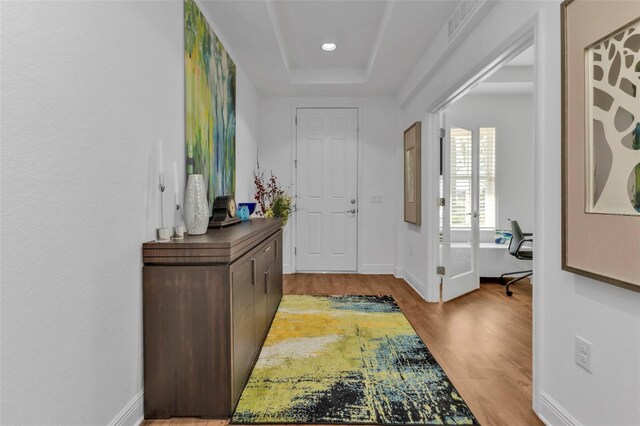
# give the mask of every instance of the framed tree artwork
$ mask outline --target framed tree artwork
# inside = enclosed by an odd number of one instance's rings
[[[622,287],[640,291],[640,1],[607,1],[569,0],[562,4],[562,62],[563,215],[563,269]]]
[[[209,205],[209,212],[213,212],[213,203],[216,196],[226,196],[235,194],[236,132],[236,65],[210,26],[206,18],[194,0],[184,0],[185,111],[186,174],[203,174]]]
[[[404,222],[411,223],[417,225],[421,225],[421,122],[416,122],[404,132]]]

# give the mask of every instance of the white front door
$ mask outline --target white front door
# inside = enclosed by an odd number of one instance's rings
[[[442,282],[442,300],[447,301],[479,288],[479,267],[478,263],[479,241],[479,126],[473,123],[467,123],[463,119],[447,114],[445,118],[446,128],[443,149],[443,188],[444,200],[442,228],[442,258],[445,270]],[[452,227],[463,237],[458,241],[452,240]]]
[[[296,271],[357,271],[357,222],[358,218],[357,147],[358,111],[354,108],[324,108],[320,109],[298,108],[297,112],[297,155],[296,178]]]

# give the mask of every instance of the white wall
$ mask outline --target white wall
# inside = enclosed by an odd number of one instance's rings
[[[483,127],[496,127],[496,229],[510,229],[509,218],[517,220],[525,232],[533,229],[534,205],[534,181],[533,159],[534,155],[533,142],[533,99],[532,95],[494,96],[465,96],[447,108],[445,113],[460,117],[467,122],[476,123]],[[493,241],[494,234],[490,233],[485,240]]]
[[[498,54],[499,48],[505,47],[519,30],[533,20],[539,24],[536,45],[536,53],[541,84],[537,89],[537,111],[540,115],[540,125],[536,130],[542,143],[535,148],[535,223],[537,266],[534,289],[535,305],[535,333],[539,338],[534,360],[539,379],[534,388],[537,412],[552,424],[636,425],[640,418],[640,363],[638,357],[640,346],[640,294],[561,271],[561,154],[560,11],[560,1],[501,1],[496,4],[468,37],[445,61],[401,112],[400,124],[405,127],[415,120],[425,120],[425,114],[441,100],[445,94],[462,84],[472,71],[480,69],[489,54]],[[402,235],[397,238],[405,244],[398,251],[405,255],[400,264],[424,283],[431,284],[436,278],[423,267],[426,251],[428,230],[424,226],[419,231],[408,226],[401,226]],[[589,374],[574,363],[574,335],[579,335],[593,343],[593,373]],[[411,244],[419,250],[412,258],[406,254]],[[427,127],[423,133],[423,140],[434,130]],[[423,180],[423,188],[430,183]]]
[[[253,171],[255,167],[260,131],[260,97],[252,83],[241,68],[237,66],[236,109],[237,114],[236,121],[236,190],[235,197],[238,203],[243,202],[253,202],[254,185],[253,180]]]
[[[359,111],[360,175],[359,225],[361,242],[358,263],[359,273],[392,273],[395,260],[395,230],[392,219],[394,215],[394,203],[398,200],[393,183],[397,170],[393,162],[396,149],[396,111],[395,100],[391,98],[307,98],[285,97],[264,97],[260,103],[261,127],[259,147],[261,168],[273,171],[283,185],[288,186],[293,183],[294,175],[292,152],[292,127],[293,114],[296,107],[358,107]],[[293,272],[292,256],[293,252],[292,230],[295,225],[295,218],[292,218],[285,231],[284,240],[284,267],[286,272]],[[382,204],[370,203],[373,195],[382,195]]]
[[[208,12],[207,2],[195,0],[213,30],[222,42],[225,48],[236,64],[237,71],[236,76],[236,187],[235,198],[238,203],[253,201],[254,186],[253,179],[253,169],[255,168],[258,145],[260,134],[260,96],[252,82],[242,68],[242,64],[238,63],[234,51],[234,46],[227,41],[220,29],[220,18]]]
[[[176,159],[184,177],[183,5],[179,2],[2,2],[1,226],[1,401],[0,424],[105,424],[118,418],[118,414],[131,403],[128,423],[141,417],[142,361],[141,242],[152,239],[159,222],[155,148],[157,139],[164,139],[166,171]],[[255,151],[258,96],[241,69],[237,75],[238,121],[237,148],[238,192],[246,192],[252,183],[247,174],[253,163],[250,154]],[[166,202],[172,198],[172,177],[168,172]],[[164,219],[170,224],[173,216],[167,207]]]

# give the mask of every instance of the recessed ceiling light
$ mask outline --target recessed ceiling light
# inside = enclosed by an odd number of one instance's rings
[[[327,43],[323,43],[321,47],[322,47],[322,50],[329,52],[334,51],[337,47],[338,46],[334,43],[329,42]]]

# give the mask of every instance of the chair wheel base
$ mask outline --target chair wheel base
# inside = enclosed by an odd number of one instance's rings
[[[506,290],[506,295],[511,297],[513,294],[513,292],[509,290],[507,292]]]

